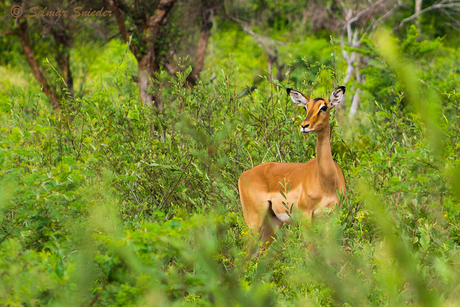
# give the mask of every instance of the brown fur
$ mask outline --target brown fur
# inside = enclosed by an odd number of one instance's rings
[[[309,99],[303,94],[307,108],[307,115],[301,126],[306,126],[318,135],[316,147],[317,157],[306,163],[278,163],[272,162],[264,163],[242,173],[238,182],[239,191],[245,221],[251,230],[255,233],[259,232],[261,242],[271,242],[277,230],[285,223],[290,223],[289,216],[283,202],[294,206],[306,219],[311,220],[313,216],[319,213],[326,208],[332,208],[339,203],[338,193],[345,193],[345,179],[339,167],[331,157],[329,115],[333,106],[328,99]],[[281,183],[287,187],[292,185],[287,195],[287,202],[279,191],[285,192]],[[323,105],[327,105],[327,110],[319,111]],[[293,98],[295,104],[301,105]]]

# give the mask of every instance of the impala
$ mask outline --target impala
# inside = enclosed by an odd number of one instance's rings
[[[341,170],[332,158],[330,142],[330,128],[329,119],[331,109],[340,104],[344,101],[345,86],[340,86],[331,94],[330,99],[317,98],[311,99],[298,91],[288,88],[287,93],[296,105],[305,107],[307,114],[301,125],[301,132],[307,134],[314,132],[317,136],[316,151],[316,157],[306,163],[279,163],[271,162],[261,164],[242,173],[238,182],[240,196],[245,222],[254,233],[259,233],[259,238],[262,242],[270,244],[277,230],[285,223],[290,223],[290,212],[292,208],[287,209],[285,204],[293,205],[297,211],[301,213],[304,219],[310,220],[325,209],[339,205],[339,198],[338,193],[345,194],[345,181]],[[285,192],[286,186],[290,186],[289,192],[283,196],[279,191]]]

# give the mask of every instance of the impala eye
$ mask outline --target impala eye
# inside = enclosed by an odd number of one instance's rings
[[[328,106],[324,105],[319,109],[319,112],[323,111],[327,111],[327,107]]]

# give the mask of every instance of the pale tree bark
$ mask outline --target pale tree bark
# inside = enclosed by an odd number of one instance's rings
[[[360,74],[360,70],[362,55],[358,55],[356,61],[355,66],[356,64],[355,75],[356,85],[353,89],[352,102],[349,113],[349,117],[351,118],[355,116],[357,112],[360,102],[360,97],[361,89],[359,85],[364,83],[364,76]]]
[[[361,90],[360,88],[360,84],[364,83],[364,77],[360,73],[360,67],[363,59],[362,55],[353,50],[347,51],[345,47],[345,36],[347,39],[347,46],[352,49],[356,49],[360,47],[361,36],[382,21],[389,17],[394,11],[393,9],[389,10],[381,17],[377,19],[372,17],[373,13],[378,15],[384,5],[388,5],[390,1],[386,0],[378,0],[355,14],[352,9],[346,8],[342,2],[342,5],[346,13],[346,19],[342,29],[341,41],[342,53],[347,64],[347,68],[345,76],[343,80],[344,85],[350,82],[353,76],[355,81],[351,89],[352,94],[351,103],[349,114],[350,118],[355,116],[359,107]],[[356,26],[357,22],[362,22],[363,18],[366,21],[360,26]]]
[[[346,74],[343,81],[343,84],[347,84],[350,80],[352,76],[354,71],[354,67],[356,59],[356,52],[354,51],[350,52],[345,50],[345,46],[344,37],[346,34],[348,46],[352,48],[357,48],[359,45],[358,33],[358,29],[356,27],[353,31],[350,23],[348,23],[343,31],[341,36],[341,40],[342,54],[347,63],[347,67]],[[346,15],[351,18],[352,12],[350,9]]]
[[[420,12],[422,9],[422,0],[415,0],[415,14],[417,14],[416,25],[417,29],[421,34],[421,19]]]
[[[342,53],[345,60],[346,60],[347,66],[346,74],[343,81],[344,85],[348,84],[353,76],[354,75],[357,82],[361,82],[360,78],[359,67],[359,60],[360,56],[354,51],[346,51],[344,39],[345,35],[347,38],[347,43],[349,47],[354,48],[359,48],[359,33],[358,28],[352,29],[352,10],[347,10],[347,23],[344,28],[342,32],[341,39]],[[353,117],[356,113],[359,105],[360,99],[360,89],[355,90],[355,87],[352,87],[352,104],[350,110],[349,117]]]
[[[352,103],[350,109],[349,117],[351,118],[355,116],[357,112],[360,101],[360,94],[361,90],[359,87],[355,92],[352,97]]]
[[[367,62],[368,58],[354,51],[349,51],[345,50],[345,45],[354,48],[359,48],[360,35],[364,35],[373,31],[382,23],[395,13],[399,9],[405,5],[401,1],[389,0],[378,0],[374,2],[369,2],[368,6],[363,5],[361,11],[354,12],[349,7],[345,1],[338,2],[342,7],[346,17],[342,29],[341,43],[343,56],[347,64],[347,70],[343,82],[345,84],[351,82],[353,75],[356,82],[351,91],[353,92],[352,101],[349,116],[352,117],[356,114],[359,107],[360,98],[359,97],[361,90],[359,85],[365,82],[365,77],[361,75],[359,70],[362,65]],[[451,16],[450,13],[460,13],[460,2],[457,0],[440,0],[428,7],[422,8],[423,0],[415,0],[415,11],[413,15],[401,20],[398,26],[393,29],[392,32],[401,29],[405,23],[415,20],[417,27],[420,32],[420,16],[425,13],[434,10],[440,10],[448,16],[455,24],[460,26],[460,23]],[[348,39],[345,44],[345,37]]]
[[[415,12],[414,14],[402,20],[399,25],[392,30],[392,32],[393,32],[402,28],[404,24],[418,18],[420,15],[433,10],[441,10],[441,12],[445,13],[449,17],[451,17],[449,11],[456,14],[460,13],[460,2],[457,0],[442,0],[430,6]],[[459,22],[456,19],[455,22]]]

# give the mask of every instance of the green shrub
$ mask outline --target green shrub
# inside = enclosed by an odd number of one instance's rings
[[[238,99],[239,90],[250,78],[247,72],[229,69],[231,61],[220,65],[225,67],[211,84],[200,83],[192,89],[184,88],[186,73],[172,77],[160,72],[158,79],[165,108],[163,112],[153,112],[139,101],[127,66],[108,65],[114,74],[76,102],[76,111],[65,109],[59,116],[44,106],[43,96],[30,96],[40,90],[34,86],[22,95],[14,82],[8,86],[14,97],[1,96],[0,159],[0,208],[2,215],[0,231],[0,304],[15,306],[74,305],[111,306],[176,305],[207,306],[283,306],[458,305],[460,182],[458,96],[453,83],[436,70],[430,72],[416,61],[424,61],[458,80],[458,70],[446,68],[446,58],[432,58],[440,42],[417,42],[413,30],[401,44],[401,54],[392,42],[378,46],[372,41],[367,41],[374,55],[367,80],[368,94],[362,102],[364,112],[369,111],[365,120],[347,120],[341,113],[333,116],[332,145],[334,157],[344,172],[348,189],[340,209],[326,214],[308,230],[300,220],[283,227],[272,245],[257,257],[250,258],[246,249],[249,234],[241,213],[237,184],[241,172],[263,162],[306,162],[315,156],[315,137],[301,135],[298,128],[305,110],[294,107],[280,84],[268,81],[250,95]],[[310,95],[325,96],[332,90],[335,73],[325,64],[300,73],[311,78],[300,85],[300,77],[291,79],[289,85],[301,89],[315,89]],[[314,254],[306,256],[306,244],[314,245]],[[317,54],[323,63],[331,53],[325,46],[329,53]],[[223,36],[220,43],[227,44],[228,37]],[[118,55],[122,48],[112,45]]]

